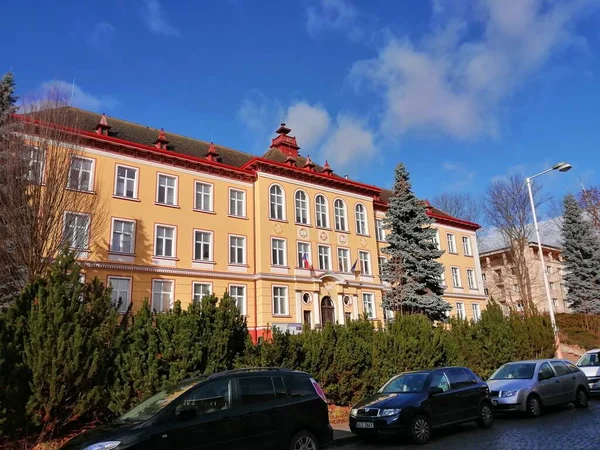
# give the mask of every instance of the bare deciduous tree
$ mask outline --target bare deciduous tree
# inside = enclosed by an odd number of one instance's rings
[[[0,302],[8,300],[24,286],[28,280],[43,274],[53,257],[63,246],[78,247],[86,251],[90,249],[96,236],[100,236],[102,225],[98,222],[92,230],[88,214],[102,215],[103,208],[98,185],[93,193],[84,168],[78,166],[80,153],[76,146],[79,142],[78,134],[71,130],[77,129],[76,119],[66,106],[60,93],[51,93],[46,97],[22,108],[20,113],[8,123],[0,137]]]
[[[583,187],[578,196],[578,200],[581,207],[592,222],[592,224],[596,230],[600,232],[600,187],[595,186],[588,188]]]
[[[442,193],[432,199],[431,203],[438,208],[457,218],[476,223],[481,222],[481,208],[480,203],[473,195],[466,193]]]

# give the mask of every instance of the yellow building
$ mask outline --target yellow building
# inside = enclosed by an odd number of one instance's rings
[[[73,158],[68,187],[99,196],[97,204],[107,204],[107,212],[72,211],[65,215],[65,237],[79,253],[87,277],[97,277],[113,287],[113,299],[121,299],[123,311],[131,304],[134,311],[147,299],[156,311],[168,310],[179,299],[184,306],[212,291],[219,296],[227,292],[236,299],[254,339],[263,335],[272,325],[295,332],[306,323],[315,328],[332,321],[344,323],[366,313],[378,323],[385,319],[381,304],[385,287],[378,274],[386,235],[381,224],[391,192],[335,175],[327,163],[322,168],[299,154],[299,145],[283,123],[267,152],[260,157],[220,146],[73,108],[68,109],[78,127],[77,156]],[[444,296],[458,316],[477,319],[485,306],[475,235],[477,225],[454,218],[428,205],[427,213],[436,220],[439,244],[445,252],[440,261],[445,265],[445,280],[451,280]]]

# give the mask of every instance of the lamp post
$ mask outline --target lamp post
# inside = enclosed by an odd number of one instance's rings
[[[526,179],[533,217],[534,226],[536,234],[539,256],[542,272],[543,274],[544,286],[548,304],[548,309],[553,330],[555,335],[556,351],[556,358],[562,358],[563,356],[560,346],[560,342],[557,328],[555,318],[553,301],[552,301],[548,278],[543,253],[542,246],[536,213],[534,200],[532,190],[532,180],[535,178],[545,174],[554,170],[565,172],[569,171],[572,167],[569,163],[561,162],[542,172],[527,178]]]

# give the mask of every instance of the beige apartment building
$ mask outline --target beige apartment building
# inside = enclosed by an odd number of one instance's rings
[[[506,313],[512,310],[522,313],[527,307],[526,298],[522,295],[521,288],[517,280],[515,267],[512,262],[507,247],[481,252],[480,257],[486,294],[500,304]],[[570,312],[566,299],[566,290],[563,278],[564,272],[564,262],[560,248],[548,245],[542,245],[543,255],[555,312],[559,313]],[[541,263],[540,264],[538,246],[536,242],[529,242],[526,254],[527,266],[531,287],[531,300],[536,309],[541,312],[548,311],[548,304],[544,286],[544,280]]]

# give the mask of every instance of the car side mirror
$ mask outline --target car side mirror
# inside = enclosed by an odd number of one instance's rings
[[[432,396],[443,393],[444,391],[442,388],[438,387],[430,387],[429,390],[429,395]]]
[[[193,406],[185,406],[181,408],[176,412],[176,420],[182,422],[189,421],[194,419],[197,417],[198,413],[197,409]]]

